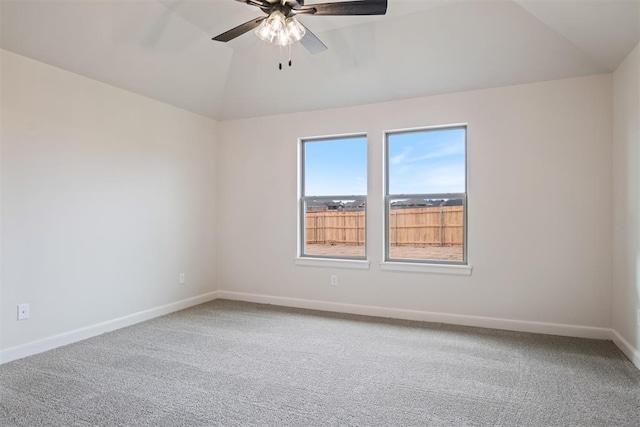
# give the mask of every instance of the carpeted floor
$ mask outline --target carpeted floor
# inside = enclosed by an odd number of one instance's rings
[[[68,346],[0,366],[0,426],[10,426],[333,426],[640,426],[640,373],[611,342],[332,314],[218,300]]]

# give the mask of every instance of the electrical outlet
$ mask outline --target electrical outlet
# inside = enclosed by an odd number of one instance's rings
[[[336,286],[338,285],[338,276],[336,275],[331,275],[331,285]]]
[[[181,273],[179,276],[179,283],[181,284],[185,284],[186,280],[185,275],[185,273]]]
[[[20,304],[18,305],[18,309],[17,320],[25,320],[29,318],[29,305],[30,304],[26,303],[24,304]]]

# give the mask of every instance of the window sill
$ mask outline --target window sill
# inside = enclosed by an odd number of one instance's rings
[[[359,269],[364,269],[368,270],[370,266],[370,262],[366,260],[338,259],[311,258],[303,257],[299,257],[295,259],[295,265],[321,267],[336,268]]]
[[[472,267],[467,265],[430,264],[402,262],[382,262],[380,265],[381,270],[386,271],[395,271],[406,272],[425,273],[444,274],[451,275],[463,275],[470,276],[472,272]]]

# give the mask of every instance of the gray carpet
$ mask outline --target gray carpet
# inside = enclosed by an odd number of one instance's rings
[[[540,335],[332,314],[219,300],[58,349],[0,366],[0,426],[13,426],[287,426],[640,426],[640,373],[611,342]]]

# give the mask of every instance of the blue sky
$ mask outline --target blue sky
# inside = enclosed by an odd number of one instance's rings
[[[389,138],[389,175],[390,194],[445,193],[465,192],[465,130],[460,128],[391,134]],[[367,137],[357,137],[331,140],[309,141],[305,143],[305,195],[310,196],[345,195],[365,195],[367,190]]]
[[[461,128],[400,133],[389,135],[389,194],[444,193],[460,193],[465,192],[465,130]]]
[[[330,140],[309,141],[305,143],[305,195],[310,196],[345,195],[365,195],[367,191],[367,141],[366,137],[349,138]]]

